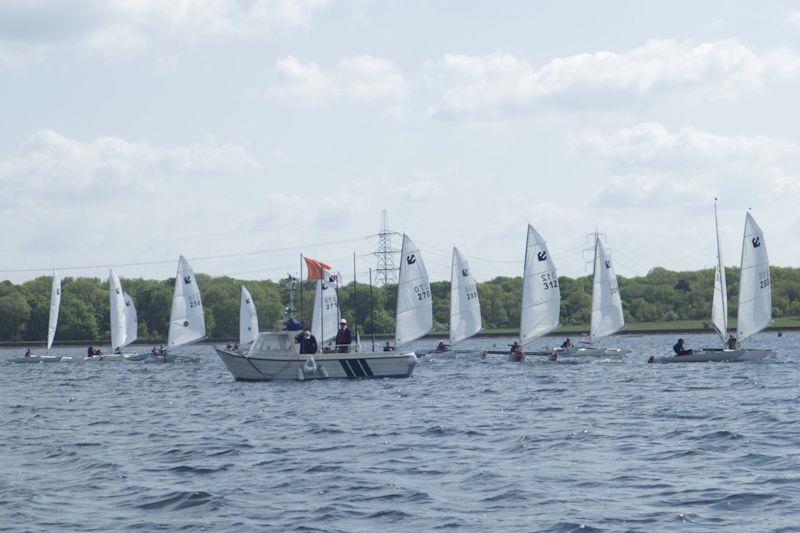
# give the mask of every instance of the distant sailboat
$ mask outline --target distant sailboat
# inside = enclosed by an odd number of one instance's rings
[[[591,345],[596,341],[614,334],[623,328],[625,324],[621,298],[617,278],[610,254],[608,254],[597,233],[595,234],[591,325],[588,346],[565,348],[557,348],[558,355],[571,356],[597,357],[618,356],[626,354],[629,350],[595,347]]]
[[[712,308],[712,321],[724,348],[710,348],[694,350],[692,354],[649,358],[650,363],[708,362],[712,361],[727,362],[756,361],[775,354],[771,349],[745,349],[740,346],[743,341],[767,327],[772,322],[771,285],[769,262],[763,232],[749,212],[746,216],[742,247],[737,326],[737,337],[731,340],[727,338],[727,299],[725,273],[721,255],[716,203],[715,204],[715,220],[717,244],[717,262],[715,268],[715,283]]]
[[[52,278],[47,340],[47,355],[31,355],[14,359],[12,361],[30,363],[39,362],[58,362],[62,360],[62,356],[54,356],[49,353],[54,341],[56,332],[59,314],[61,298],[61,281],[58,274],[54,269]]]
[[[173,362],[176,358],[174,349],[197,341],[204,338],[206,333],[203,307],[200,293],[193,270],[185,258],[180,256],[175,282],[168,334],[167,350],[174,352],[161,355],[150,355],[147,361],[158,362]]]
[[[449,340],[451,349],[458,343],[473,336],[482,329],[481,313],[476,280],[466,260],[457,248],[453,247],[451,275],[450,326]]]
[[[239,350],[246,353],[246,348],[251,345],[258,335],[259,331],[258,319],[255,305],[251,296],[244,284],[241,288],[239,338]]]
[[[433,329],[433,319],[431,289],[427,272],[419,249],[408,236],[404,234],[402,244],[401,263],[399,272],[396,317],[395,345],[398,350],[403,346],[422,337]]]
[[[147,358],[147,354],[123,353],[123,348],[136,341],[138,324],[136,313],[131,297],[123,291],[120,280],[113,270],[109,270],[109,301],[111,338],[112,348],[110,354],[84,357],[85,360],[102,361],[142,360]]]

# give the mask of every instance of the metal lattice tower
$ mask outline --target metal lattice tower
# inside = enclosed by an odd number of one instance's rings
[[[393,284],[397,283],[398,277],[398,269],[395,265],[394,255],[401,252],[393,246],[393,237],[398,234],[389,229],[387,211],[383,210],[381,214],[381,226],[378,235],[377,249],[374,253],[376,260],[376,284],[381,285]]]

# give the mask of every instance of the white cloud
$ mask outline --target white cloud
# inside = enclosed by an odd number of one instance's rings
[[[696,43],[691,41],[653,40],[640,47],[621,53],[601,51],[556,58],[540,68],[510,54],[496,53],[485,56],[447,54],[441,60],[427,65],[441,85],[442,97],[438,112],[454,114],[501,114],[514,109],[527,107],[544,98],[579,96],[588,91],[597,96],[603,92],[620,93],[638,97],[661,90],[690,90],[702,95],[733,98],[742,90],[756,88],[769,78],[795,76],[800,72],[800,57],[787,49],[777,49],[759,54],[733,38],[714,42]]]
[[[393,63],[385,59],[366,55],[361,55],[342,59],[334,69],[324,70],[316,62],[303,63],[291,55],[277,61],[276,69],[281,82],[270,89],[272,94],[300,103],[319,103],[345,97],[350,99],[367,101],[390,100],[402,100],[408,93],[408,84],[405,78]]]
[[[787,18],[788,23],[797,27],[800,27],[800,10],[793,10],[788,13]]]
[[[0,206],[17,207],[29,205],[56,204],[75,201],[86,202],[147,197],[165,192],[171,182],[180,179],[195,179],[210,175],[239,175],[258,170],[261,166],[244,148],[231,144],[208,143],[167,148],[158,148],[113,137],[100,138],[85,142],[72,139],[52,130],[43,130],[34,134],[24,143],[16,156],[0,161]]]
[[[429,200],[437,196],[440,192],[440,187],[437,182],[428,180],[418,180],[409,182],[402,186],[394,189],[394,192],[400,194],[404,200],[415,202]]]
[[[672,133],[659,123],[643,123],[629,128],[624,128],[610,134],[588,131],[572,136],[572,149],[575,154],[599,158],[608,165],[613,178],[602,186],[595,200],[597,204],[608,206],[684,206],[707,205],[711,196],[722,195],[731,201],[751,205],[769,202],[787,194],[797,195],[800,190],[800,181],[797,177],[797,161],[800,156],[800,144],[766,137],[727,136],[704,132],[688,126]]]
[[[6,38],[0,42],[0,66],[15,66],[45,57],[48,52],[72,46],[105,56],[111,59],[128,57],[157,47],[163,52],[164,46],[171,44],[190,44],[203,39],[218,38],[253,39],[263,38],[279,27],[307,27],[315,13],[328,5],[326,0],[112,0],[100,4],[84,1],[77,1],[66,4],[57,0],[40,0],[16,5],[11,2],[0,2],[0,34]]]

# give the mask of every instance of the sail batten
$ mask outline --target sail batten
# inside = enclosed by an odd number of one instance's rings
[[[188,262],[184,257],[180,256],[178,268],[176,276],[170,320],[168,338],[168,347],[175,347],[187,344],[203,338],[205,333],[204,313],[200,293],[195,276]]]
[[[592,301],[592,309],[590,333],[590,342],[612,335],[624,327],[625,323],[618,283],[610,255],[608,255],[600,239],[596,237]]]
[[[431,291],[428,275],[420,251],[407,235],[403,235],[400,271],[399,275],[397,300],[395,341],[397,347],[408,343],[425,335],[432,329],[433,319]]]
[[[769,325],[772,320],[771,283],[769,263],[763,232],[757,224],[749,211],[746,216],[742,250],[738,311],[737,322],[737,336],[739,342],[759,332]]]
[[[559,322],[560,302],[560,292],[555,265],[545,242],[532,225],[528,225],[524,270],[522,304],[520,323],[520,343],[524,346],[536,339],[548,333],[557,327]]]
[[[477,284],[467,262],[456,247],[453,248],[451,279],[450,346],[474,335],[482,329],[480,306],[477,289]]]

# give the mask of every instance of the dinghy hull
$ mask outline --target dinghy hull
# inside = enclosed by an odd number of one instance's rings
[[[612,348],[589,347],[558,348],[552,349],[559,357],[620,357],[631,352],[628,350]]]
[[[414,353],[372,352],[350,353],[345,354],[337,353],[314,354],[313,359],[306,355],[300,355],[293,351],[281,352],[243,354],[222,348],[215,348],[218,355],[237,381],[304,380],[335,378],[347,379],[406,378],[412,375],[417,359]]]
[[[701,350],[689,355],[678,356],[652,357],[647,361],[651,363],[687,363],[710,362],[739,362],[758,361],[775,355],[774,351],[767,349],[741,349],[729,350]]]
[[[31,356],[12,359],[13,362],[20,363],[42,363],[59,362],[62,360],[62,356],[36,355],[31,355]]]

